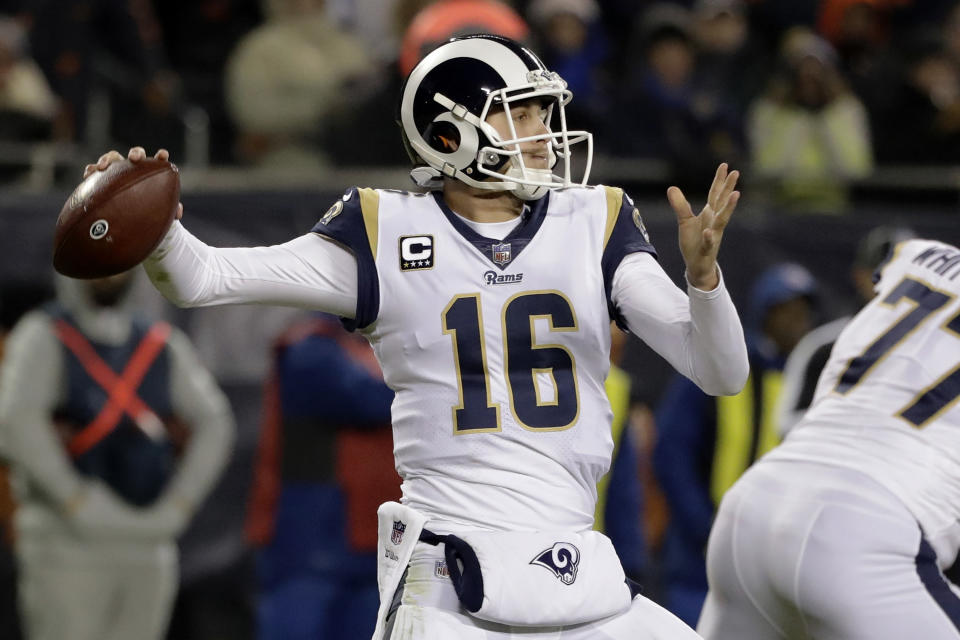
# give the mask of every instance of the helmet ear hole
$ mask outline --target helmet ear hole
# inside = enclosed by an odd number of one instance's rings
[[[459,149],[461,142],[461,136],[459,128],[450,122],[441,120],[442,121],[434,121],[427,129],[424,136],[431,148],[443,154],[451,154],[455,152]]]
[[[463,170],[476,160],[480,139],[479,131],[475,127],[456,117],[448,111],[437,116],[429,126],[425,128],[423,139],[430,152],[443,167],[452,167],[459,170]]]

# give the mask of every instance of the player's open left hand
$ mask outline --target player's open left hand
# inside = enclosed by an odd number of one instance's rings
[[[101,156],[95,164],[86,164],[83,176],[84,180],[96,171],[102,171],[114,163],[125,159],[117,150],[111,150]],[[136,163],[148,157],[143,147],[137,146],[129,149],[127,159],[131,162]],[[158,160],[169,161],[169,152],[165,149],[160,148],[153,157]],[[177,220],[183,217],[183,205],[179,204],[176,216]]]
[[[723,232],[728,223],[740,197],[740,192],[734,189],[740,174],[736,170],[728,172],[728,164],[722,163],[718,167],[708,195],[708,200],[699,215],[694,215],[691,205],[678,187],[672,186],[667,189],[667,197],[677,217],[680,249],[686,266],[687,277],[690,284],[699,289],[710,290],[718,286],[719,280],[716,260]]]

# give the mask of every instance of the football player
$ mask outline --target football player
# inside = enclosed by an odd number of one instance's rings
[[[782,437],[800,420],[811,404],[818,379],[828,359],[834,344],[842,329],[853,318],[851,313],[816,327],[800,340],[786,361],[783,372],[783,384],[778,411],[777,425]],[[849,273],[850,281],[854,288],[857,307],[853,313],[875,297],[873,277],[878,267],[886,261],[892,247],[898,243],[917,236],[910,228],[891,226],[881,226],[871,229],[858,243]]]
[[[696,216],[681,190],[672,186],[667,196],[677,216],[681,251],[686,264],[686,294],[675,285],[658,264],[639,211],[621,189],[587,185],[593,140],[589,132],[568,130],[564,108],[572,96],[563,81],[526,48],[504,38],[484,35],[452,39],[426,56],[407,77],[397,116],[415,167],[410,174],[426,193],[352,188],[332,204],[309,233],[276,247],[218,249],[205,245],[177,222],[145,266],[157,288],[179,306],[272,302],[333,312],[369,339],[395,396],[392,411],[396,468],[403,480],[403,503],[387,503],[380,508],[380,613],[375,638],[696,638],[695,633],[657,605],[631,592],[609,540],[592,530],[598,480],[608,471],[613,447],[604,381],[609,367],[610,318],[629,329],[710,394],[734,394],[743,387],[748,368],[742,328],[716,263],[721,237],[739,198],[738,172],[719,166],[704,209]],[[571,160],[574,147],[584,149],[585,169],[576,181]],[[110,151],[86,171],[102,170],[122,155]],[[146,156],[141,147],[127,153],[134,162]]]
[[[753,639],[806,638],[834,640],[919,638],[941,640],[960,638],[960,597],[941,572],[954,563],[960,544],[960,407],[960,249],[940,242],[914,239],[899,243],[892,258],[880,269],[875,296],[842,330],[818,382],[812,406],[781,445],[748,470],[723,499],[709,539],[707,557],[710,592],[697,628],[706,639],[745,638]]]

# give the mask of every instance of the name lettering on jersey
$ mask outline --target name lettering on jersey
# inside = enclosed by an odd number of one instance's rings
[[[579,566],[580,553],[577,547],[569,543],[563,542],[556,542],[552,547],[537,554],[530,564],[544,567],[549,570],[565,585],[572,585],[576,578]]]
[[[495,243],[491,245],[492,259],[498,265],[504,266],[512,260],[511,243]]]
[[[434,239],[432,235],[416,235],[414,236],[401,236],[399,240],[400,248],[400,271],[422,270],[434,268]]]
[[[945,276],[952,271],[949,279],[954,280],[960,272],[960,252],[952,248],[931,247],[922,252],[915,257],[912,262],[923,266],[933,271],[939,275]]]
[[[523,278],[523,273],[511,274],[499,274],[492,270],[489,270],[483,273],[484,283],[490,285],[513,284],[522,282]]]
[[[326,225],[343,211],[343,207],[346,197],[345,195],[344,200],[337,200],[325,213],[319,220],[320,224]]]

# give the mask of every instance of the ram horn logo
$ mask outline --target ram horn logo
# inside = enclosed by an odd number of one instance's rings
[[[635,225],[642,234],[644,238],[647,242],[650,242],[650,239],[648,231],[640,214],[638,208],[634,207],[632,214],[632,218]]]
[[[552,547],[541,552],[529,563],[541,566],[551,571],[563,584],[570,585],[575,581],[579,565],[580,553],[577,547],[569,543],[557,542]]]
[[[109,224],[107,220],[103,219],[97,219],[91,226],[89,230],[89,234],[92,239],[97,240],[104,238],[107,234],[109,230]]]
[[[337,200],[325,213],[319,220],[319,224],[327,225],[343,211],[344,202],[348,199],[346,197],[342,200]]]

